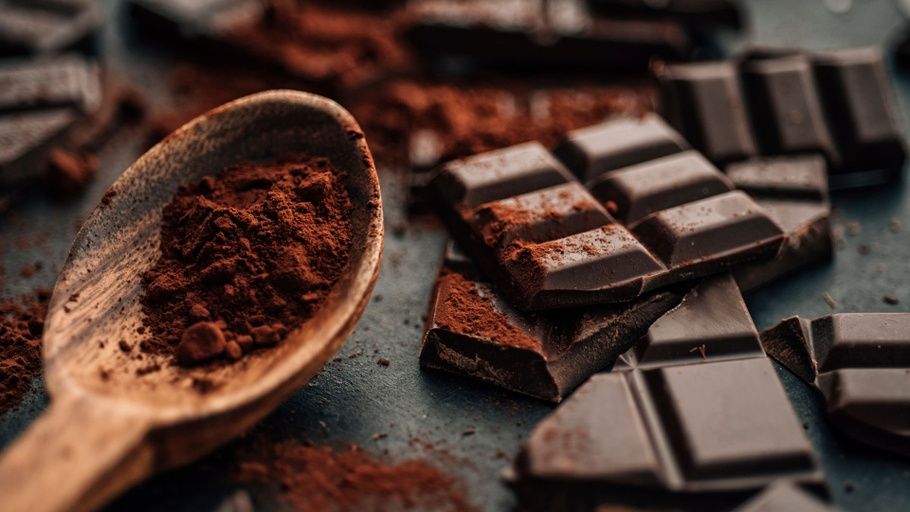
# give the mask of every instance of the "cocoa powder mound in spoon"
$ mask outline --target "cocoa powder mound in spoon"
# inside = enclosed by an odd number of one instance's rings
[[[156,264],[141,277],[146,291],[141,303],[152,335],[140,344],[142,352],[170,356],[178,365],[187,366],[218,360],[237,360],[257,348],[276,345],[288,331],[301,325],[318,310],[348,264],[351,239],[350,199],[341,176],[326,158],[296,156],[262,164],[247,161],[229,167],[216,176],[208,176],[188,187],[182,187],[171,202],[164,208],[161,232],[161,254]]]

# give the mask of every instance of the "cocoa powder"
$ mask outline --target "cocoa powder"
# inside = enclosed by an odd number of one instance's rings
[[[437,287],[448,289],[439,295],[445,297],[446,305],[438,309],[435,321],[441,327],[457,332],[494,340],[498,343],[538,351],[542,349],[540,342],[519,329],[494,304],[491,291],[480,289],[462,274],[455,271],[449,271],[439,277]]]
[[[141,301],[151,336],[140,344],[141,351],[173,357],[176,363],[185,366],[217,359],[236,359],[260,347],[275,345],[289,332],[314,315],[347,266],[351,241],[350,202],[343,176],[333,169],[327,158],[295,156],[263,164],[246,162],[233,165],[188,187],[182,187],[163,211],[160,258],[142,277],[146,292]]]
[[[19,298],[0,302],[0,414],[14,406],[31,389],[34,379],[42,373],[41,339],[51,291],[43,289],[39,289],[34,292]]]
[[[470,512],[476,510],[465,496],[458,482],[423,460],[408,460],[392,465],[377,460],[356,445],[337,451],[329,447],[310,446],[294,441],[284,441],[273,446],[262,456],[239,463],[237,476],[241,481],[277,484],[285,501],[295,510],[304,511],[359,512],[383,511],[432,510],[442,512]]]

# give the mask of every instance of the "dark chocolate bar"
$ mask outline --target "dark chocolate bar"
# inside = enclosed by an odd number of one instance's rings
[[[475,378],[514,391],[557,403],[591,375],[608,367],[640,337],[654,320],[679,303],[683,293],[673,290],[656,292],[626,304],[592,307],[556,313],[524,313],[516,310],[497,293],[495,287],[481,279],[467,258],[450,244],[431,302],[420,359],[422,366]]]
[[[597,12],[612,16],[671,18],[696,26],[725,26],[733,28],[740,28],[743,24],[743,16],[738,3],[734,0],[664,0],[660,1],[648,0],[587,0],[593,9]]]
[[[597,196],[605,200],[605,207],[538,143],[527,143],[444,164],[430,185],[443,218],[456,239],[461,242],[486,273],[518,308],[535,310],[631,300],[645,292],[678,282],[717,273],[739,264],[774,256],[783,240],[783,231],[754,201],[741,191],[731,191],[732,185],[721,173],[694,152],[667,156],[636,167],[611,172],[590,184]],[[618,223],[610,212],[635,220],[627,225]],[[687,170],[676,175],[668,187],[665,180],[682,167]]]
[[[554,150],[554,154],[583,182],[587,183],[607,172],[690,149],[688,143],[658,115],[649,113],[640,118],[619,118],[570,132],[562,143]]]
[[[98,1],[91,0],[0,0],[0,55],[37,54],[47,54],[54,53],[88,43],[94,35],[101,22],[101,7]]]
[[[536,426],[515,463],[514,472],[519,492],[524,488],[540,493],[572,489],[564,494],[566,510],[577,510],[568,505],[575,503],[591,503],[593,497],[609,498],[636,489],[652,498],[663,492],[677,493],[673,505],[687,502],[681,496],[718,493],[751,492],[781,481],[824,487],[810,444],[770,361],[765,356],[748,359],[724,361],[595,375],[556,410]]]
[[[888,451],[910,455],[910,333],[910,313],[842,313],[811,320],[794,317],[788,318],[760,334],[766,352],[798,376],[818,388],[826,402],[828,415],[834,425],[853,438]]]
[[[652,324],[645,335],[617,363],[617,367],[651,368],[661,366],[702,363],[720,360],[764,357],[758,333],[744,302],[739,288],[730,274],[723,274],[707,278],[690,291],[676,307],[665,314]]]
[[[592,16],[585,0],[512,0],[493,2],[482,0],[464,0],[456,2],[445,0],[417,0],[409,3],[408,10],[410,21],[406,36],[415,49],[427,56],[465,58],[484,64],[519,66],[595,69],[638,68],[644,70],[652,57],[683,58],[691,52],[691,41],[681,24],[668,20],[622,20]]]
[[[829,203],[825,161],[820,155],[761,159],[731,165],[727,169],[727,175],[737,187],[749,193],[785,231],[785,240],[777,255],[769,261],[743,265],[734,270],[737,281],[743,291],[750,291],[803,268],[830,260],[833,255],[833,240],[831,230],[831,207]]]
[[[671,123],[698,149],[715,162],[725,164],[760,155],[796,155],[804,153],[820,153],[826,157],[832,176],[837,176],[836,184],[844,186],[862,185],[875,180],[892,178],[901,171],[907,154],[893,99],[893,92],[884,69],[880,53],[875,47],[811,53],[790,51],[775,53],[753,52],[743,59],[707,63],[662,65],[654,66],[662,91],[662,108]]]

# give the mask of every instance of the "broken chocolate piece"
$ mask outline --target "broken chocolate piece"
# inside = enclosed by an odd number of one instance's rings
[[[718,360],[763,357],[764,352],[759,341],[759,336],[736,283],[728,273],[705,279],[685,296],[680,304],[665,314],[650,326],[647,333],[621,360],[624,365],[641,368],[699,363]]]
[[[688,143],[659,116],[650,113],[640,118],[620,118],[570,132],[562,143],[553,152],[582,182],[586,183],[602,175],[606,172],[662,157],[688,149]]]
[[[765,356],[755,358],[595,375],[535,428],[515,463],[516,488],[542,492],[568,487],[573,491],[565,494],[566,503],[592,505],[618,491],[661,495],[662,491],[695,498],[719,491],[727,493],[746,492],[780,481],[823,486],[810,443],[770,362]]]
[[[893,452],[910,453],[910,382],[910,313],[840,313],[812,320],[790,317],[760,334],[766,351],[794,373],[817,388],[825,399],[829,418],[841,431],[860,441]]]
[[[443,164],[429,186],[440,214],[455,238],[461,242],[481,268],[519,308],[537,310],[633,300],[645,292],[688,279],[710,275],[747,261],[771,258],[782,243],[782,231],[753,200],[740,191],[732,191],[730,181],[696,153],[679,153],[637,167],[612,171],[591,185],[610,210],[631,224],[623,226],[583,188],[553,156],[537,143],[527,143]]]
[[[742,265],[735,270],[736,279],[743,291],[751,291],[800,269],[830,260],[834,254],[830,218],[831,214],[824,159],[819,156],[801,156],[752,160],[728,167],[727,174],[737,187],[748,192],[785,231],[785,240],[778,253],[772,260],[759,263]]]
[[[473,268],[464,264],[463,255],[453,260],[447,259],[440,273],[431,303],[420,359],[422,366],[469,376],[514,391],[557,403],[591,375],[612,365],[620,354],[628,349],[658,317],[679,303],[682,293],[673,290],[656,292],[626,304],[592,307],[556,313],[521,313],[501,297],[494,286],[482,280]]]

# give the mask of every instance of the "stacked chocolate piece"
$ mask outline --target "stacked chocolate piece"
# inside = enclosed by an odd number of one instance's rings
[[[892,179],[900,175],[907,154],[894,105],[893,93],[878,48],[855,48],[811,53],[795,51],[757,51],[741,59],[713,62],[656,66],[656,75],[661,85],[664,115],[697,148],[719,166],[760,156],[819,154],[826,158],[834,185],[851,186]]]

